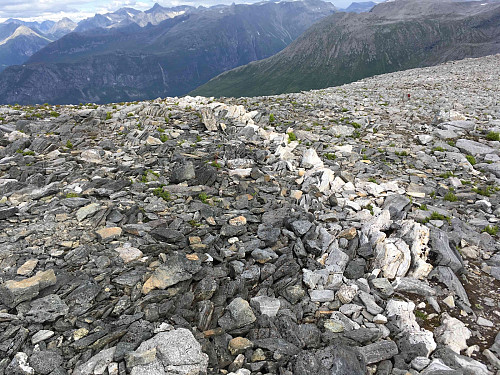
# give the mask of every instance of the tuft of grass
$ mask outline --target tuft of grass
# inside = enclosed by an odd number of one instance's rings
[[[427,314],[419,310],[415,310],[414,313],[416,318],[419,318],[423,320],[427,320]]]
[[[50,114],[50,116],[55,117],[59,117],[60,115],[59,113],[55,111],[51,111]]]
[[[163,187],[159,187],[153,190],[153,194],[158,197],[163,199],[165,201],[169,201],[171,198],[170,192],[164,190]]]
[[[271,123],[271,124],[275,122],[275,118],[274,114],[271,113],[269,116],[269,123]]]
[[[67,198],[75,198],[79,197],[79,194],[71,192],[69,193],[68,193],[64,196]]]
[[[297,137],[295,133],[293,132],[289,132],[288,135],[288,143],[293,142],[291,141],[296,141],[297,139]]]
[[[22,154],[23,156],[27,156],[27,155],[31,156],[35,156],[35,152],[30,150],[26,151],[24,151],[20,149],[16,150],[16,153]]]
[[[454,173],[450,171],[448,171],[446,172],[441,174],[438,176],[444,179],[454,176]]]
[[[210,164],[214,167],[218,169],[219,169],[223,166],[222,165],[215,161],[212,161]]]
[[[368,210],[369,210],[369,211],[373,217],[374,214],[373,207],[373,205],[372,204],[369,204],[364,207],[364,208]]]
[[[491,131],[486,135],[486,139],[487,139],[491,141],[500,141],[500,133],[498,132]]]
[[[466,158],[468,162],[472,165],[475,165],[476,164],[476,160],[474,156],[470,155],[466,155]]]
[[[473,191],[480,195],[490,197],[492,193],[499,190],[499,187],[487,186],[483,188],[473,188],[472,191]]]
[[[327,160],[334,160],[336,159],[336,155],[333,153],[325,153],[324,156]]]
[[[428,208],[426,204],[421,204],[419,208],[421,209],[419,210],[428,211]]]
[[[207,204],[208,204],[208,200],[210,197],[205,193],[203,192],[199,194],[198,197],[202,203]]]
[[[444,196],[444,200],[451,202],[456,202],[458,199],[456,195],[451,191],[450,191]]]
[[[449,225],[451,222],[451,218],[448,216],[443,215],[438,213],[435,211],[433,211],[430,216],[423,221],[425,223],[427,223],[432,220],[440,220],[445,221],[445,219],[448,223]]]
[[[432,151],[444,152],[445,150],[444,148],[440,146],[435,146],[437,147],[434,147]]]
[[[70,140],[69,139],[66,143],[66,147],[69,149],[72,149],[74,146]]]
[[[169,140],[169,137],[165,134],[161,134],[159,139],[164,143]]]
[[[499,233],[498,232],[499,229],[497,225],[493,226],[489,226],[489,225],[485,227],[482,232],[484,232],[490,234],[491,236],[495,236]]]
[[[111,112],[107,112],[106,116],[106,120],[110,120],[112,117],[112,116]]]
[[[199,226],[203,225],[195,220],[190,220],[188,223],[193,227],[201,227]]]

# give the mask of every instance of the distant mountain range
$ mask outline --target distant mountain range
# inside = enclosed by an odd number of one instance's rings
[[[394,0],[376,4],[372,2],[356,2],[340,13],[331,3],[318,0],[300,0],[194,8],[190,6],[164,7],[157,4],[146,12],[124,7],[113,13],[99,14],[76,23],[67,18],[59,21],[29,22],[13,19],[0,24],[0,103],[34,104],[46,102],[60,104],[87,102],[101,103],[139,100],[186,94],[212,96],[245,96],[268,95],[334,86],[382,73],[437,64],[445,61],[500,53],[500,1]]]
[[[64,18],[58,21],[29,22],[12,18],[0,24],[0,71],[11,65],[23,64],[35,53],[51,42],[55,41],[71,32],[82,32],[98,28],[118,28],[134,24],[144,27],[149,24],[156,25],[163,21],[191,11],[196,11],[196,8],[188,6],[181,6],[169,8],[163,7],[156,3],[152,8],[146,11],[141,11],[130,8],[122,8],[113,13],[97,14],[93,17],[85,19],[77,23],[68,18]]]
[[[434,65],[447,61],[500,53],[500,2],[481,2],[419,1],[397,0],[376,5],[369,13],[337,13],[324,19],[313,26],[292,44],[279,53],[265,60],[253,62],[222,74],[192,92],[191,95],[220,96],[256,96],[323,88],[342,84],[379,74],[412,68]]]
[[[226,70],[271,56],[283,49],[317,21],[335,12],[335,8],[331,3],[318,0],[284,2],[266,2],[249,5],[236,5],[194,9],[189,7],[172,8],[171,12],[182,13],[172,18],[165,19],[156,25],[150,23],[142,28],[138,22],[129,22],[146,16],[125,9],[119,12],[123,18],[117,17],[113,22],[122,27],[109,27],[104,19],[111,20],[109,15],[97,16],[79,23],[75,31],[84,28],[84,32],[73,32],[48,45],[36,53],[22,66],[10,66],[0,74],[0,103],[66,103],[126,101],[185,94]],[[155,5],[156,11],[142,12],[152,20],[157,14],[159,18],[174,14],[162,10]],[[91,22],[105,26],[87,28]]]

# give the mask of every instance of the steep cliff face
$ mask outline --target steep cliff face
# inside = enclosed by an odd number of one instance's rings
[[[72,33],[51,44],[33,56],[24,67],[8,67],[0,76],[0,103],[32,103],[41,102],[64,103],[123,101],[185,94],[222,72],[255,60],[266,58],[283,49],[316,21],[334,12],[335,8],[329,3],[313,0],[295,2],[265,3],[250,5],[241,5],[212,9],[192,14],[186,14],[163,21],[160,25],[141,28],[136,25],[114,30],[96,30],[86,33]]]
[[[312,27],[301,37],[277,55],[224,73],[194,91],[193,94],[213,96],[244,96],[267,95],[328,87],[343,84],[374,75],[422,66],[434,65],[445,61],[489,55],[500,52],[500,3],[482,6],[478,4],[442,3],[432,6],[427,3],[397,1],[378,5],[370,13],[358,14],[338,13],[327,18]]]

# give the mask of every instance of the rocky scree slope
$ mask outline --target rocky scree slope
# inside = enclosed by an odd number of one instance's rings
[[[499,55],[386,75],[326,90],[270,97],[215,100],[200,97],[168,98],[145,102],[78,106],[0,107],[0,374],[327,374],[331,375],[398,374],[492,375],[500,370],[499,306],[500,252],[498,233],[500,170]]]
[[[57,104],[135,100],[185,94],[222,72],[258,59],[269,57],[284,48],[318,20],[335,12],[333,4],[317,0],[302,1],[273,3],[267,2],[250,5],[235,5],[189,13],[166,20],[156,26],[149,26],[142,28],[135,24],[117,29],[97,29],[82,33],[72,33],[43,49],[33,56],[25,66],[9,67],[0,76],[0,103],[20,104],[51,103]]]
[[[281,52],[267,59],[249,64],[221,74],[202,86],[192,91],[191,95],[218,96],[244,96],[269,95],[335,86],[375,75],[412,68],[434,65],[448,61],[500,53],[500,3],[465,2],[461,3],[428,1],[395,1],[376,5],[368,14],[336,13],[315,24],[293,43]]]

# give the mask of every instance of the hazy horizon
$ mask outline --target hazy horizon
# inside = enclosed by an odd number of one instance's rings
[[[38,0],[7,0],[0,3],[0,22],[3,22],[10,18],[19,19],[25,21],[41,21],[48,20],[57,21],[67,17],[77,22],[88,17],[92,17],[97,13],[102,14],[115,11],[124,7],[129,7],[144,11],[153,7],[155,3],[159,3],[161,6],[170,7],[182,5],[199,6],[211,6],[219,4],[244,3],[255,3],[263,0],[185,0],[181,1],[175,0],[145,0],[141,1],[129,0],[122,1],[114,0],[103,1],[101,0],[67,0],[63,1],[53,0],[48,0],[41,2]],[[351,4],[352,0],[330,0],[331,3],[340,8],[345,8]]]

